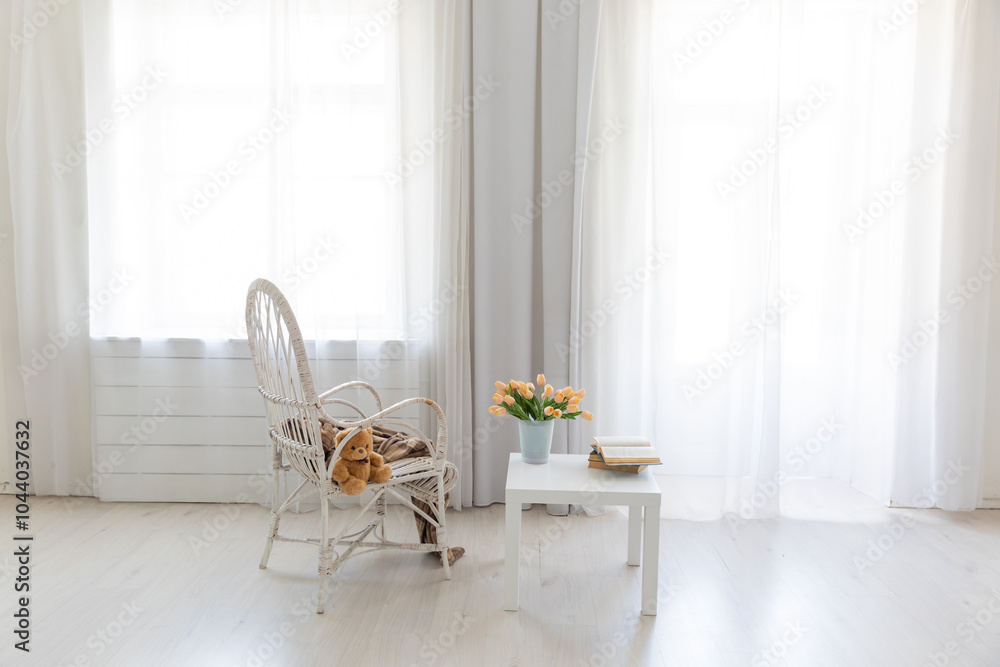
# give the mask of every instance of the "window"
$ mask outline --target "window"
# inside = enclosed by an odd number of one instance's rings
[[[91,291],[97,296],[116,270],[125,277],[125,288],[98,312],[92,324],[93,336],[243,338],[243,304],[247,287],[255,277],[269,277],[292,299],[305,336],[329,339],[394,339],[405,335],[401,216],[390,178],[399,151],[397,63],[394,4],[387,1],[278,3],[256,0],[181,3],[114,0],[110,43],[102,65],[88,64],[88,87],[109,92],[90,103],[89,129],[112,126],[90,155]]]

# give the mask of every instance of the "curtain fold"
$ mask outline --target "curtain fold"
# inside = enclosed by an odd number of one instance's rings
[[[0,140],[0,372],[2,376],[0,387],[0,428],[5,434],[10,432],[9,425],[25,414],[23,384],[17,369],[20,364],[20,348],[18,342],[16,294],[14,267],[13,227],[9,171],[9,155],[6,129],[9,109],[8,104],[0,104],[0,124],[5,130]],[[0,49],[0,90],[9,90],[11,51],[7,49]],[[13,482],[13,462],[5,455],[0,465],[1,483]],[[0,33],[9,34],[13,32],[12,12],[0,12]]]
[[[987,356],[992,280],[1000,267],[992,253],[996,194],[998,96],[1000,92],[1000,13],[994,3],[971,0],[941,4],[917,15],[917,37],[926,46],[924,66],[939,71],[940,76],[917,78],[913,100],[938,100],[929,123],[916,127],[915,145],[929,144],[927,161],[947,151],[921,209],[908,212],[909,233],[905,241],[904,306],[900,321],[902,342],[891,358],[899,373],[898,431],[888,503],[898,506],[928,506],[954,510],[974,510],[981,501],[986,416]]]
[[[79,3],[57,4],[25,0],[11,3],[9,78],[6,111],[6,154],[10,188],[11,233],[4,240],[5,275],[13,275],[14,304],[6,293],[4,319],[18,330],[6,324],[3,330],[6,412],[8,430],[22,419],[30,420],[31,491],[39,495],[91,495],[91,394],[89,344],[91,302],[88,287],[87,231],[87,168],[79,162],[68,172],[60,168],[70,154],[88,141],[82,73],[83,50],[82,9]]]
[[[436,5],[435,25],[440,32],[434,39],[435,69],[439,78],[431,127],[445,130],[440,157],[434,162],[435,178],[429,189],[434,193],[431,235],[435,245],[429,254],[438,291],[431,303],[431,312],[440,312],[425,336],[430,348],[425,357],[433,360],[428,395],[435,398],[446,410],[450,438],[448,459],[459,467],[459,483],[451,492],[451,504],[459,508],[472,505],[472,467],[473,457],[471,429],[471,305],[470,150],[467,140],[471,106],[490,90],[479,83],[470,84],[469,43],[470,0],[450,0]],[[455,121],[455,114],[462,114],[463,122]]]
[[[472,4],[472,80],[495,80],[498,84],[494,92],[480,104],[474,119],[472,148],[474,163],[472,186],[474,191],[472,282],[474,293],[472,306],[473,348],[473,503],[480,506],[503,501],[509,453],[518,451],[517,428],[513,419],[499,418],[485,412],[498,380],[533,378],[543,357],[540,347],[544,324],[539,273],[542,248],[536,245],[541,234],[536,205],[539,157],[538,136],[538,43],[545,38],[537,2],[502,3],[474,0]]]

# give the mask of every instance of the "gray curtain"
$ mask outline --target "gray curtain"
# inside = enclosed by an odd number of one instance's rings
[[[508,455],[519,450],[516,420],[509,417],[497,418],[487,413],[496,380],[532,380],[543,371],[549,383],[559,387],[577,382],[577,351],[571,333],[578,318],[579,243],[582,162],[586,120],[589,105],[600,3],[594,0],[578,4],[548,0],[504,3],[474,0],[472,16],[473,78],[492,77],[503,84],[477,111],[473,132],[474,249],[473,328],[473,433],[473,503],[478,506],[503,501]],[[555,427],[553,453],[578,453],[584,451],[576,423],[561,420]],[[565,513],[566,507],[552,506],[550,512]]]

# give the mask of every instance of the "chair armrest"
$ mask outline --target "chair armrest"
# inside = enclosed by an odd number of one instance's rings
[[[377,411],[381,412],[383,408],[381,397],[371,384],[361,381],[350,381],[337,386],[326,391],[319,395],[321,403],[335,403],[346,404],[355,409],[363,415],[364,413],[348,402],[341,399],[330,399],[334,394],[345,389],[353,387],[362,387],[368,390],[372,394],[375,399],[377,407]]]
[[[410,405],[420,403],[429,405],[434,411],[438,421],[438,433],[436,441],[432,442],[424,436],[424,438],[436,467],[443,467],[445,462],[448,442],[446,418],[443,411],[437,403],[430,399],[421,397],[417,397],[404,400],[389,407],[367,418],[356,421],[348,421],[332,420],[338,426],[357,430],[367,428],[376,424],[392,413]],[[353,433],[343,438],[343,439],[331,458],[330,472],[332,473],[332,463],[339,455],[340,449],[347,441],[353,437]]]

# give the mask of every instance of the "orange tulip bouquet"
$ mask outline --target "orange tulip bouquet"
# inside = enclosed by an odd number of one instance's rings
[[[497,391],[493,396],[494,405],[489,407],[489,412],[497,416],[510,415],[520,420],[538,422],[559,419],[575,420],[578,416],[585,420],[590,420],[594,417],[589,411],[579,409],[580,403],[585,394],[585,390],[575,390],[569,386],[556,390],[550,385],[545,383],[545,375],[539,374],[536,379],[538,384],[538,390],[532,382],[527,383],[512,379],[506,384],[499,381],[495,382]]]
[[[580,403],[585,394],[585,390],[575,390],[569,386],[557,391],[550,385],[545,383],[545,376],[540,373],[537,377],[538,389],[530,382],[511,380],[506,384],[499,381],[495,382],[497,391],[493,396],[494,405],[489,407],[489,412],[499,418],[508,414],[517,418],[522,461],[532,464],[544,464],[548,462],[552,444],[553,428],[556,420],[561,419],[575,420],[578,416],[585,420],[593,420],[593,415],[585,410],[580,410]]]

